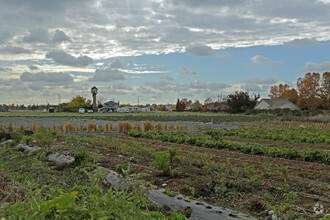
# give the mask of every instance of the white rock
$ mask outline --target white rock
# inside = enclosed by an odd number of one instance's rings
[[[56,162],[55,163],[60,165],[63,164],[67,163],[68,164],[73,162],[74,160],[74,158],[68,155],[63,155],[56,153],[54,154],[52,154],[48,155],[48,160],[52,162]]]
[[[20,146],[23,150],[24,148],[24,152],[26,153],[30,153],[41,150],[41,148],[37,146],[30,147],[30,146],[22,144],[18,144],[18,146]]]

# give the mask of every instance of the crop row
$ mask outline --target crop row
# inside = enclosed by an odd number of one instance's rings
[[[309,129],[295,128],[297,129],[289,128],[274,129],[262,128],[242,128],[240,129],[231,129],[211,130],[205,131],[206,134],[214,136],[236,136],[241,138],[254,139],[265,139],[281,141],[285,142],[304,143],[308,143],[312,144],[317,143],[321,143],[330,144],[330,129]]]
[[[274,147],[266,146],[254,143],[241,143],[225,141],[219,138],[213,138],[209,136],[204,136],[182,133],[171,133],[159,131],[152,131],[144,132],[133,130],[128,133],[131,137],[142,138],[148,138],[158,140],[164,142],[168,142],[180,144],[184,144],[202,147],[219,149],[226,148],[230,150],[237,150],[242,152],[242,153],[254,155],[262,155],[276,158],[297,159],[301,159],[306,162],[319,161],[325,164],[330,164],[330,155],[328,152],[312,149],[308,149],[300,150],[294,147]]]

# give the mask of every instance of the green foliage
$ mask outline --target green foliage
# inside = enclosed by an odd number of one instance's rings
[[[238,129],[228,129],[208,130],[204,132],[215,137],[230,136],[234,136],[242,138],[255,139],[266,139],[270,140],[287,142],[302,143],[308,143],[312,144],[319,143],[327,143],[330,135],[330,129],[318,129],[286,128],[275,129],[261,128],[242,128]]]
[[[72,99],[66,106],[66,109],[69,111],[73,112],[77,112],[79,108],[83,108],[87,109],[91,107],[91,101],[89,100],[85,100],[87,99],[81,96],[77,96],[73,98]]]
[[[316,160],[320,161],[325,164],[330,164],[330,153],[325,151],[319,150],[306,150],[302,152],[298,148],[292,147],[274,147],[252,143],[239,143],[227,141],[222,140],[221,135],[222,134],[227,132],[233,135],[240,131],[242,129],[232,129],[230,130],[209,130],[204,133],[211,135],[211,137],[207,136],[203,136],[184,133],[167,133],[159,131],[138,132],[136,131],[130,132],[129,135],[136,137],[141,137],[154,139],[159,140],[165,142],[170,142],[180,144],[184,143],[187,144],[209,148],[217,148],[215,149],[227,148],[231,150],[237,150],[242,152],[246,154],[259,155],[263,155],[271,157],[280,157],[288,159],[295,159],[302,158],[305,154],[305,161],[312,161]]]
[[[47,129],[40,131],[36,132],[31,136],[33,140],[36,140],[38,145],[41,146],[50,146],[53,142],[54,144],[54,137],[52,131],[48,129],[47,131]]]
[[[162,152],[155,154],[155,159],[156,159],[153,163],[158,169],[164,171],[168,169],[170,162],[169,158],[169,154],[166,152]]]
[[[24,136],[23,132],[19,131],[17,131],[11,135],[11,138],[17,142],[19,142],[23,140]]]
[[[90,156],[90,155],[87,149],[85,148],[81,148],[83,149],[76,150],[74,154],[74,164],[78,166],[79,165],[84,165],[88,163]]]
[[[117,164],[115,167],[115,171],[119,173],[122,177],[124,177],[128,176],[131,172],[131,165],[128,163],[124,164]]]
[[[170,190],[171,189],[166,188],[164,192],[163,193],[171,197],[173,197],[177,195],[177,193]]]
[[[246,91],[247,92],[240,91],[236,91],[232,94],[228,95],[227,100],[227,104],[230,106],[231,110],[229,110],[233,113],[239,113],[244,112],[248,110],[253,109],[257,102],[257,101],[260,97],[260,95],[254,95],[250,97],[249,93]]]
[[[181,159],[179,155],[180,149],[176,147],[173,147],[168,149],[169,155],[169,160],[171,164],[176,163],[180,163],[181,161]]]

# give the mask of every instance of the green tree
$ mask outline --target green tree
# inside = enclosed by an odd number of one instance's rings
[[[73,98],[72,99],[66,106],[66,109],[69,111],[73,112],[78,111],[79,108],[83,108],[87,109],[91,107],[91,101],[89,100],[85,100],[87,99],[81,96],[77,96]]]
[[[248,110],[253,109],[254,107],[257,103],[257,101],[260,97],[260,95],[258,94],[251,95],[251,98],[248,91],[236,91],[232,94],[229,94],[227,100],[227,104],[230,106],[231,110],[229,110],[233,113],[239,113],[244,112]]]

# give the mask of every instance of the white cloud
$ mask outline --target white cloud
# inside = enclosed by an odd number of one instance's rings
[[[4,46],[6,47],[1,47],[0,49],[0,53],[3,54],[29,54],[32,52],[29,50],[21,47],[13,46]]]
[[[269,65],[278,66],[283,64],[280,62],[273,61],[266,57],[259,55],[257,55],[255,56],[250,59],[252,63],[246,65],[246,67],[260,67],[265,65]]]
[[[277,79],[270,77],[262,79],[261,79],[257,77],[254,77],[256,78],[246,80],[246,83],[251,84],[267,84],[265,85],[274,84],[278,82],[278,80]]]
[[[71,42],[70,41],[72,40],[65,34],[66,33],[60,30],[55,30],[54,37],[53,35],[52,41],[58,43],[65,41]]]
[[[73,82],[73,79],[70,75],[66,73],[54,73],[56,72],[50,73],[46,73],[42,72],[34,73],[25,72],[21,74],[20,79],[24,82],[37,82],[35,83],[42,82],[46,82],[50,84],[54,83],[69,84]]]
[[[197,72],[188,68],[184,66],[182,66],[182,72],[179,73],[181,74],[196,75],[197,73]]]
[[[87,56],[80,56],[76,58],[71,55],[66,53],[66,52],[58,50],[54,51],[52,51],[46,54],[46,58],[48,58],[52,59],[56,62],[63,65],[78,67],[82,67],[87,66],[93,63],[93,59]]]
[[[310,62],[307,62],[304,64],[303,71],[308,72],[323,72],[330,71],[330,62],[325,62],[318,64]]]
[[[188,53],[199,56],[215,56],[219,58],[227,57],[230,55],[226,52],[217,52],[215,51],[210,47],[206,45],[200,44],[192,44],[185,48],[185,52]]]
[[[304,38],[300,39],[295,39],[286,43],[287,46],[294,46],[298,47],[307,46],[311,46],[315,45],[319,43],[319,41],[313,38],[312,39],[308,38]]]

